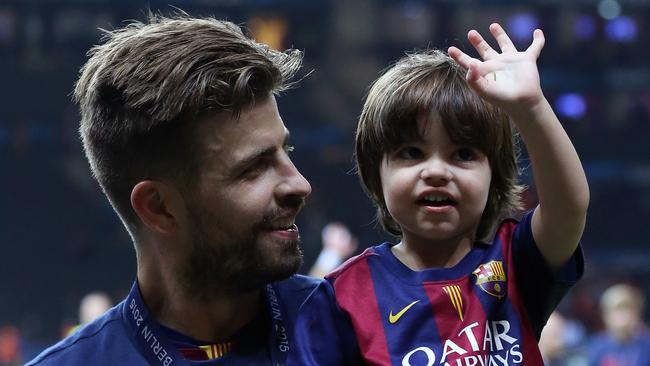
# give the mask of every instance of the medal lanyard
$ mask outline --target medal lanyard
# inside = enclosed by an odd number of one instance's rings
[[[168,366],[172,365],[185,366],[189,364],[160,328],[155,320],[151,319],[149,311],[141,297],[137,283],[135,280],[134,283],[122,309],[122,317],[127,327],[129,335],[136,345],[141,354],[146,358],[149,364]],[[275,366],[284,365],[289,349],[289,343],[288,332],[284,324],[281,302],[272,284],[268,284],[265,288],[265,297],[268,303],[267,307],[271,321],[272,330],[269,334],[268,346],[270,347],[271,364]],[[223,357],[229,359],[229,364],[235,364],[238,357],[234,354],[228,354]],[[254,360],[241,360],[243,364],[249,364]]]
[[[290,350],[288,333],[284,322],[282,308],[279,298],[272,284],[267,284],[265,290],[268,303],[267,307],[271,321],[272,330],[269,334],[269,341],[272,365],[277,366],[285,365],[288,351]]]
[[[150,365],[161,365],[168,366],[172,365],[185,366],[189,364],[178,351],[176,347],[171,343],[155,321],[150,318],[149,310],[145,305],[142,299],[138,288],[137,281],[135,281],[123,307],[122,317],[127,326],[129,335],[136,345],[142,356],[144,356]]]

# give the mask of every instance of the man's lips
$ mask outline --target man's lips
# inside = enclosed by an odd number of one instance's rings
[[[265,224],[263,228],[267,230],[289,230],[295,227],[295,214],[291,215],[277,217],[271,220],[266,221],[266,226]]]
[[[277,237],[287,240],[297,240],[299,236],[299,231],[295,223],[296,216],[299,210],[299,206],[294,209],[280,209],[275,211],[264,217],[263,221],[263,225],[261,225],[260,230],[267,232]]]
[[[287,240],[297,240],[299,237],[299,231],[298,227],[294,224],[293,224],[288,227],[284,228],[270,228],[269,230],[273,236],[274,236]]]

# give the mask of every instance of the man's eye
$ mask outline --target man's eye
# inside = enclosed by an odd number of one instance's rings
[[[295,149],[295,147],[291,145],[285,145],[284,148],[285,152],[288,154],[292,153]]]
[[[453,158],[456,160],[463,161],[471,161],[476,159],[477,158],[477,154],[473,149],[469,148],[460,148],[454,152]]]
[[[397,156],[402,159],[419,159],[423,157],[423,153],[419,148],[410,146],[409,147],[405,147],[399,150]]]
[[[255,162],[247,167],[242,171],[240,175],[243,177],[253,177],[258,175],[266,168],[267,162],[264,158]]]

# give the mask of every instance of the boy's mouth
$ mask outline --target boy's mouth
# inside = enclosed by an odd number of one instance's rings
[[[421,197],[417,202],[422,205],[426,206],[439,207],[451,206],[456,205],[456,202],[448,196],[439,194],[428,194]]]

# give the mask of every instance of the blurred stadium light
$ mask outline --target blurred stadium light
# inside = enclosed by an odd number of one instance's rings
[[[507,28],[512,39],[517,41],[528,42],[532,39],[532,32],[536,29],[540,27],[540,23],[537,17],[533,13],[527,12],[513,14],[508,20],[507,24]]]
[[[578,38],[582,40],[590,40],[594,38],[596,33],[596,23],[594,18],[592,15],[582,14],[576,17],[573,29]]]
[[[600,16],[604,19],[608,20],[613,19],[617,17],[621,14],[621,6],[618,1],[614,0],[603,0],[599,2],[597,9]]]
[[[609,40],[617,42],[632,42],[637,40],[638,27],[636,20],[631,17],[627,16],[622,16],[609,20],[608,20],[605,26],[605,34]]]
[[[587,104],[584,96],[580,94],[576,93],[566,93],[558,97],[555,104],[555,108],[559,116],[569,117],[570,118],[576,120],[580,119],[586,115],[587,109]]]

